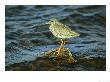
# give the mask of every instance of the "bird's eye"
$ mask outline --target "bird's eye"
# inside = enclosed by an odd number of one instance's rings
[[[54,22],[52,19],[51,22]]]

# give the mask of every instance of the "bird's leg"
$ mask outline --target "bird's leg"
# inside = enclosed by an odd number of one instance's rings
[[[63,44],[62,49],[67,41],[65,40],[63,40]]]
[[[61,50],[64,46],[64,44],[65,44],[63,40],[61,38],[61,44],[59,48],[58,47],[58,52],[57,57],[59,55]]]

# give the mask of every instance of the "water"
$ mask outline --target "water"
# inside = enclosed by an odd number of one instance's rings
[[[100,57],[100,58],[104,58],[104,62],[105,62],[106,56],[106,14],[106,8],[104,5],[100,6],[93,5],[87,6],[89,5],[85,5],[65,6],[42,6],[38,5],[38,6],[31,5],[19,6],[11,6],[7,5],[6,8],[5,15],[6,13],[5,22],[6,22],[5,29],[5,62],[6,66],[8,66],[16,63],[20,63],[26,61],[31,61],[35,59],[37,58],[35,57],[40,57],[42,56],[41,53],[49,50],[53,48],[55,48],[59,46],[58,41],[58,39],[53,36],[49,30],[48,25],[45,25],[46,21],[47,23],[49,19],[53,17],[56,18],[63,23],[69,26],[70,26],[70,28],[75,30],[76,32],[80,33],[80,36],[78,37],[69,39],[69,42],[64,46],[69,48],[71,52],[80,57],[80,56],[84,55],[88,59],[92,57],[96,59]]]

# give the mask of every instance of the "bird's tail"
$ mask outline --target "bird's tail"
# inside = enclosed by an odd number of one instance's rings
[[[73,35],[75,37],[80,36],[80,34],[76,32],[74,32]]]

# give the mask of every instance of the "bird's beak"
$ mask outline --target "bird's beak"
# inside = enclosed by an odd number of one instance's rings
[[[47,21],[45,24],[49,24]]]
[[[44,23],[49,25],[51,23],[49,22]]]

